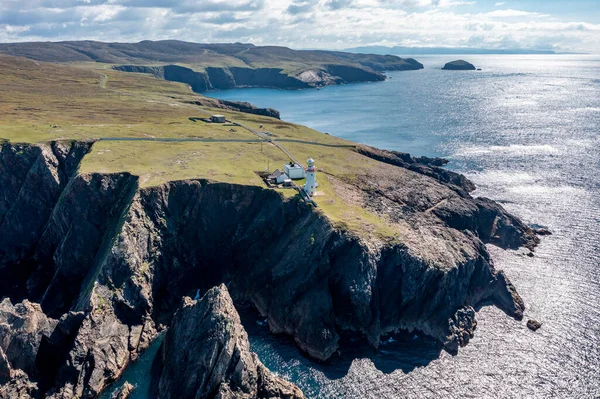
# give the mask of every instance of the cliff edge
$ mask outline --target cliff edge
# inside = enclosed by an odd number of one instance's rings
[[[267,319],[271,332],[289,335],[304,352],[316,359],[327,361],[340,349],[340,334],[345,331],[378,347],[381,335],[400,330],[419,331],[434,338],[452,354],[468,342],[476,326],[474,307],[492,303],[519,320],[525,305],[505,274],[495,269],[484,243],[491,243],[507,248],[536,245],[537,238],[531,229],[491,200],[471,198],[467,181],[438,169],[440,161],[363,148],[362,162],[380,162],[381,175],[325,176],[364,206],[396,226],[399,235],[391,241],[367,240],[296,197],[286,198],[278,192],[261,187],[192,179],[141,188],[137,177],[128,173],[77,173],[77,167],[93,143],[72,141],[24,145],[3,143],[0,152],[0,181],[4,187],[0,199],[0,274],[0,295],[20,307],[36,309],[36,314],[48,320],[41,332],[32,334],[31,353],[23,364],[5,344],[0,355],[0,378],[7,382],[1,388],[16,387],[32,397],[95,398],[165,329],[169,329],[163,355],[167,363],[178,356],[172,340],[194,327],[204,328],[200,316],[207,305],[180,298],[206,292],[236,321],[223,289],[210,291],[225,282],[234,302],[250,303]],[[236,326],[225,340],[243,348],[244,334]],[[2,335],[12,343],[21,333],[17,326],[8,324]],[[257,378],[270,378],[257,366]],[[254,371],[254,356],[244,364]]]

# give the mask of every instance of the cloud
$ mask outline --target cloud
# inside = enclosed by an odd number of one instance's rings
[[[531,12],[511,9],[507,9],[503,10],[496,10],[489,12],[485,14],[489,17],[500,17],[504,18],[511,17],[531,17],[550,16],[548,15],[535,12]]]
[[[462,46],[508,48],[518,47],[533,48],[547,48],[600,52],[599,41],[600,24],[582,20],[564,20],[557,16],[511,8],[494,8],[491,2],[487,7],[469,0],[29,0],[25,1],[0,0],[0,41],[63,40],[89,39],[107,41],[128,41],[175,39],[201,42],[234,41],[281,45],[299,48],[330,48],[337,49],[367,45],[436,46]]]
[[[495,5],[497,7],[505,5],[505,2],[496,2]]]

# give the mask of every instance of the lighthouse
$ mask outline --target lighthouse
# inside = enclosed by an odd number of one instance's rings
[[[304,187],[304,191],[311,197],[315,194],[317,185],[316,176],[316,169],[314,165],[314,161],[312,158],[307,161],[308,166],[306,170],[306,182]]]

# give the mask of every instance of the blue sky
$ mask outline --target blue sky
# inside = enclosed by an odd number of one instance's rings
[[[283,45],[298,48],[328,48],[337,49],[368,45],[433,46],[493,48],[522,48],[600,53],[600,0],[551,1],[515,0],[498,1],[480,0],[179,0],[0,0],[0,42],[43,40],[92,40],[133,42],[143,40],[177,39],[201,42],[250,42],[261,45]]]

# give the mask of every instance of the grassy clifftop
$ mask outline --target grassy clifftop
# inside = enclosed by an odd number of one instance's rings
[[[204,178],[236,184],[265,186],[255,172],[282,168],[290,159],[272,144],[258,142],[257,136],[240,127],[194,122],[189,118],[202,117],[216,112],[225,114],[227,118],[258,130],[261,124],[277,140],[299,140],[304,142],[281,142],[301,161],[314,157],[321,171],[319,204],[321,209],[335,221],[346,224],[356,230],[383,237],[395,236],[392,226],[332,185],[333,179],[352,179],[360,169],[365,171],[378,166],[391,167],[357,154],[353,149],[354,144],[301,126],[271,118],[190,104],[204,98],[192,92],[186,85],[156,79],[146,75],[115,71],[95,63],[71,65],[39,62],[21,58],[0,55],[0,83],[5,89],[0,92],[0,139],[16,142],[34,143],[53,140],[98,140],[82,163],[81,173],[97,172],[108,173],[127,171],[140,176],[141,186],[154,186],[168,181],[192,178]],[[152,139],[208,140],[204,141],[163,142]],[[285,196],[296,194],[291,190],[281,190]],[[145,139],[149,141],[130,141],[113,139]]]
[[[336,225],[366,239],[369,245],[379,246],[384,242],[402,243],[412,254],[440,267],[450,267],[463,260],[465,251],[473,237],[462,233],[462,229],[480,230],[484,237],[501,237],[493,231],[512,225],[511,219],[501,225],[493,224],[492,234],[485,223],[496,220],[497,215],[504,215],[503,210],[475,202],[466,192],[467,188],[449,172],[412,159],[407,154],[389,153],[373,155],[373,151],[356,150],[358,145],[305,127],[268,117],[210,107],[211,100],[192,92],[187,85],[154,78],[150,75],[119,72],[99,63],[45,63],[23,58],[0,55],[0,140],[29,143],[66,140],[95,140],[90,153],[85,156],[79,170],[81,174],[129,172],[139,177],[139,184],[144,187],[157,186],[169,181],[200,178],[220,182],[267,188],[255,172],[274,171],[288,162],[290,153],[301,162],[313,157],[318,169],[318,191],[314,198],[323,214]],[[196,120],[214,113],[222,113],[236,124],[212,124]],[[282,196],[295,196],[296,191],[279,189]],[[270,131],[269,141],[256,132]],[[478,218],[483,211],[491,217]]]

